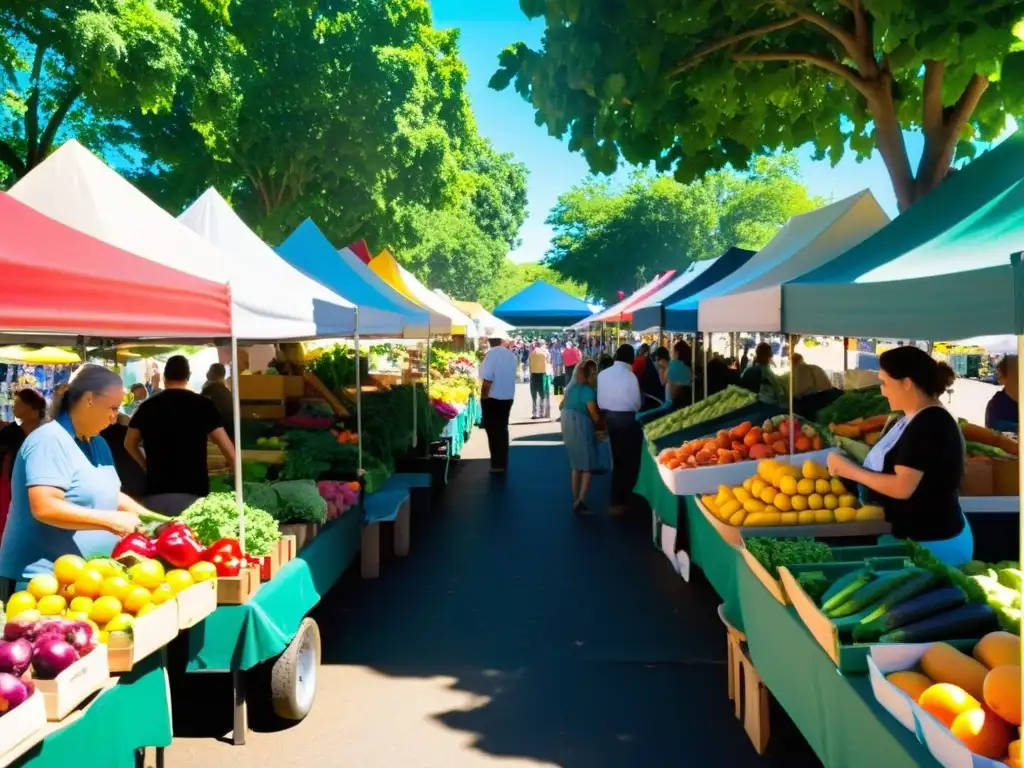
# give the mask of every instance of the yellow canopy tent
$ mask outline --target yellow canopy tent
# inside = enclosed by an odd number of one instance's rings
[[[75,364],[82,362],[80,356],[74,352],[54,347],[42,347],[38,348],[18,346],[0,347],[0,361],[13,363],[42,365]]]
[[[400,265],[390,251],[385,249],[368,263],[369,268],[393,288],[407,298],[428,311],[432,328],[446,326],[450,323],[452,335],[465,336],[474,323],[468,316],[437,294],[431,291]]]

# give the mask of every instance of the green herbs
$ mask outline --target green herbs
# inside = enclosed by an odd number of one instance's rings
[[[269,470],[269,466],[263,462],[251,461],[242,461],[242,474],[243,482],[250,482],[254,483],[263,482],[267,478]]]
[[[810,538],[783,538],[753,537],[745,540],[745,547],[773,577],[778,578],[778,567],[802,564],[831,562],[833,558],[832,551],[827,545]]]
[[[797,581],[806,594],[816,602],[824,595],[829,586],[829,578],[821,571],[806,571],[799,573],[796,577]]]
[[[327,509],[327,502],[320,496],[316,483],[312,480],[295,480],[274,483],[270,488],[276,494],[278,505],[277,519],[285,523],[322,523],[326,521]]]
[[[712,420],[749,405],[757,400],[757,396],[748,390],[735,386],[729,386],[724,390],[708,397],[695,404],[670,413],[647,424],[644,428],[649,443],[653,446],[654,441],[688,427]]]
[[[816,416],[816,422],[823,425],[834,424],[845,424],[856,418],[869,418],[873,416],[889,414],[890,408],[887,400],[880,392],[880,387],[874,386],[856,390],[847,391],[829,405],[819,410]]]
[[[223,538],[239,538],[240,531],[238,510],[234,495],[229,493],[214,493],[196,501],[183,512],[179,519],[190,527],[204,546],[208,546]],[[269,555],[274,545],[280,537],[277,521],[265,511],[244,505],[245,523],[245,549],[248,554],[259,556]]]

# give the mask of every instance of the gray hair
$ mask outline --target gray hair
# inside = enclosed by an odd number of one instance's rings
[[[99,365],[91,364],[85,364],[73,374],[68,383],[68,388],[63,397],[58,408],[58,414],[68,412],[86,393],[101,393],[115,386],[124,386],[121,377],[112,371]]]

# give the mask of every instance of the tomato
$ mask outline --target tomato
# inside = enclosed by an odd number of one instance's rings
[[[96,600],[90,613],[90,618],[98,624],[103,625],[112,620],[117,616],[121,614],[123,609],[121,602],[116,598],[112,596],[103,596]]]
[[[150,604],[152,600],[152,596],[149,590],[141,586],[137,586],[132,588],[124,600],[123,607],[124,611],[129,614],[138,614],[141,609]]]
[[[212,563],[203,561],[195,564],[189,568],[189,573],[195,582],[198,583],[217,578],[217,573],[216,566]]]
[[[55,561],[53,569],[54,575],[61,584],[73,584],[87,567],[86,561],[78,555],[63,555]]]
[[[74,612],[83,612],[87,614],[91,612],[93,605],[93,601],[91,598],[82,596],[76,596],[70,601],[69,609]]]
[[[85,597],[94,599],[101,596],[101,588],[104,578],[100,572],[90,567],[85,570],[74,583],[73,588],[76,597]]]
[[[158,605],[162,604],[173,598],[175,594],[174,591],[168,583],[163,583],[153,590],[151,596],[153,604]]]
[[[188,571],[180,569],[175,569],[166,574],[166,582],[170,587],[175,595],[194,584],[193,578]]]
[[[132,589],[132,585],[122,576],[112,576],[105,579],[102,584],[100,590],[100,595],[114,597],[123,602]]]
[[[164,581],[165,573],[163,565],[158,560],[145,560],[132,566],[128,569],[128,574],[133,584],[137,585],[151,591],[157,587]]]
[[[55,595],[59,592],[60,585],[56,577],[51,574],[43,574],[34,577],[30,580],[27,587],[27,591],[37,600],[50,595]]]

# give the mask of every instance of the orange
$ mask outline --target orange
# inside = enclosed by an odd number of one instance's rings
[[[88,567],[100,573],[105,578],[112,576],[120,575],[122,571],[112,559],[100,558],[88,562]]]
[[[90,597],[78,596],[72,599],[69,605],[69,610],[73,612],[83,612],[87,614],[91,612],[93,605],[93,601]]]
[[[980,707],[979,702],[960,687],[946,683],[938,683],[926,689],[921,695],[918,701],[919,706],[933,716],[946,727],[951,727],[958,716],[966,712]]]
[[[100,625],[104,625],[112,620],[121,613],[123,608],[121,603],[116,597],[110,596],[103,596],[96,600],[90,613],[90,618]]]
[[[163,582],[165,574],[164,567],[159,561],[153,560],[145,560],[132,566],[128,569],[128,574],[133,584],[147,589],[148,590],[153,590]]]
[[[151,598],[152,604],[157,605],[163,604],[174,597],[175,593],[169,584],[165,583],[160,585],[152,591]]]
[[[1011,727],[988,708],[977,707],[960,714],[955,720],[950,728],[951,733],[968,747],[972,753],[994,759],[999,759],[1006,755],[1013,736]]]
[[[85,597],[95,599],[101,595],[101,588],[104,578],[101,573],[94,569],[88,567],[79,577],[74,584],[74,592],[76,597]]]
[[[171,588],[175,595],[194,584],[194,580],[188,571],[180,569],[176,569],[166,573],[166,582]]]
[[[143,608],[151,603],[152,597],[148,589],[140,586],[132,588],[124,600],[123,609],[128,614],[136,614]]]
[[[60,587],[58,580],[51,574],[44,574],[34,577],[30,580],[27,587],[27,591],[37,600],[50,595],[56,595]]]
[[[61,584],[73,584],[87,567],[86,561],[78,555],[63,555],[55,561],[53,569],[54,575]]]
[[[206,562],[198,562],[189,568],[189,573],[196,583],[203,582],[217,578],[216,565]]]
[[[132,589],[131,584],[122,576],[112,576],[105,579],[101,586],[100,592],[102,596],[112,596],[123,602]]]
[[[25,611],[35,609],[37,602],[35,597],[27,591],[20,591],[11,595],[6,606],[6,617],[10,619]]]
[[[56,595],[47,595],[39,600],[37,608],[42,616],[59,616],[63,614],[66,609],[66,603],[63,597]]]

